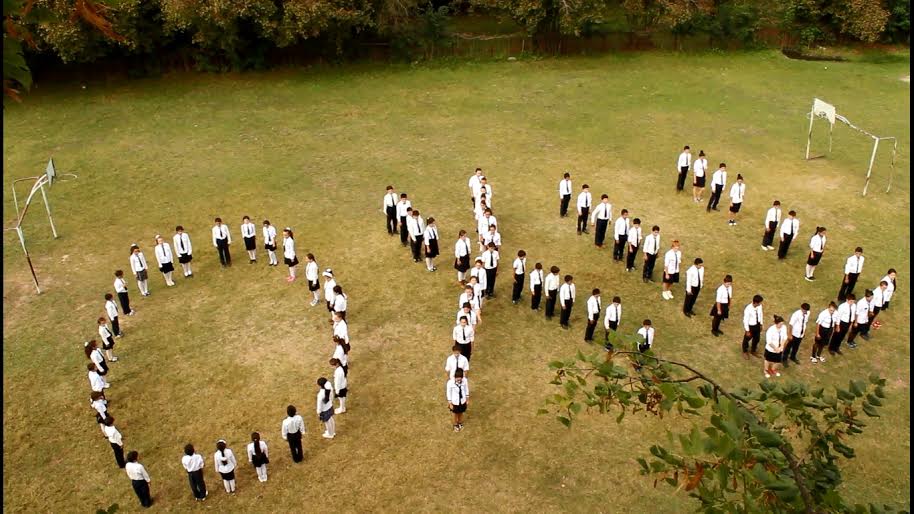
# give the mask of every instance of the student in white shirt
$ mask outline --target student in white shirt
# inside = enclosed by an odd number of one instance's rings
[[[231,237],[229,227],[223,224],[221,218],[217,217],[214,219],[215,224],[212,228],[212,239],[214,247],[216,247],[222,267],[231,266],[231,256],[229,250],[229,246],[231,243]]]
[[[459,344],[454,344],[452,347],[452,354],[446,359],[445,370],[448,376],[448,379],[453,379],[457,369],[461,369],[465,376],[469,370],[469,360],[463,355]]]
[[[468,285],[472,288],[473,298],[475,298],[478,304],[480,310],[484,302],[485,294],[485,280],[486,278],[485,271],[481,266],[481,260],[477,260],[477,266],[479,267],[473,269],[478,273],[475,275],[471,276]],[[479,282],[481,278],[482,282]]]
[[[690,148],[687,144],[679,155],[677,162],[677,167],[678,173],[676,185],[676,191],[679,192],[683,191],[686,177],[691,164],[691,159]]]
[[[348,322],[342,317],[341,313],[335,312],[333,314],[333,335],[339,337],[348,344],[350,340],[348,332]]]
[[[637,335],[641,336],[644,340],[638,344],[638,350],[643,353],[651,349],[655,339],[655,329],[652,327],[652,323],[650,319],[643,320],[642,327],[637,331]]]
[[[622,260],[627,241],[629,228],[629,217],[627,209],[622,209],[619,217],[616,221],[614,227],[614,237],[613,260],[620,263]]]
[[[427,269],[430,272],[438,271],[434,264],[434,260],[439,254],[438,232],[434,217],[429,217],[427,220],[426,227],[423,234],[423,242],[425,250],[425,258]]]
[[[651,233],[644,240],[643,258],[644,262],[642,276],[643,283],[653,282],[652,276],[656,261],[660,248],[660,226],[654,225],[651,230]]]
[[[587,229],[587,223],[590,209],[592,205],[592,196],[589,190],[589,185],[583,184],[581,193],[578,194],[576,206],[578,215],[576,228],[578,235],[589,233]]]
[[[486,251],[482,253],[481,257],[486,276],[485,280],[486,286],[486,297],[495,297],[494,290],[500,256],[493,243],[489,243]]]
[[[637,218],[633,218],[631,227],[628,229],[627,240],[626,239],[628,251],[626,258],[626,271],[631,273],[635,268],[635,260],[638,250],[642,243],[641,219]]]
[[[339,315],[342,320],[346,320],[346,314],[348,306],[348,295],[346,295],[340,285],[336,285],[333,289],[334,295],[332,315]]]
[[[793,361],[796,364],[800,364],[796,356],[805,334],[809,318],[810,305],[807,303],[803,303],[798,310],[794,311],[788,322],[789,328],[788,338],[784,350],[782,358],[782,363],[785,369],[789,366],[789,361]]]
[[[478,236],[477,240],[479,244],[480,252],[484,251],[486,246],[485,241],[485,235],[488,234],[491,226],[496,224],[496,231],[497,229],[497,221],[496,217],[492,215],[491,209],[487,208],[483,211],[483,215],[477,220],[477,229],[476,229]]]
[[[870,318],[869,320],[870,304],[874,296],[872,290],[866,290],[864,298],[856,302],[854,320],[851,326],[847,341],[850,348],[855,349],[858,345],[854,342],[858,334],[865,340],[869,340]]]
[[[108,437],[105,431],[105,421],[109,416],[107,406],[107,401],[105,398],[103,393],[94,391],[90,394],[90,404],[95,414],[95,418],[101,429],[104,437]]]
[[[316,411],[320,420],[324,425],[325,431],[321,436],[327,439],[333,439],[335,436],[335,421],[333,418],[334,413],[333,402],[334,397],[332,383],[323,377],[320,377],[317,381],[318,391],[316,397]]]
[[[826,228],[817,226],[815,233],[812,237],[809,244],[810,250],[807,260],[805,278],[807,281],[811,281],[815,280],[814,273],[816,267],[821,260],[827,242],[826,233]]]
[[[725,163],[720,163],[719,168],[712,174],[711,187],[711,194],[706,209],[709,213],[711,210],[718,211],[718,205],[723,191],[726,186],[727,180],[727,172]]]
[[[124,274],[122,270],[116,270],[115,273],[114,288],[120,303],[122,311],[125,315],[132,316],[135,314],[135,310],[130,308],[129,295],[126,285],[126,280],[123,278]]]
[[[235,470],[237,466],[237,462],[232,450],[227,447],[225,440],[221,439],[216,442],[216,451],[214,454],[214,468],[220,475],[223,481],[224,487],[227,493],[235,495],[236,485]]]
[[[328,312],[333,313],[333,302],[335,298],[334,288],[335,288],[337,284],[334,278],[333,271],[329,268],[322,273],[322,275],[325,279],[324,284],[324,297]]]
[[[559,185],[560,207],[560,217],[567,217],[567,213],[572,193],[572,182],[570,173],[565,172]]]
[[[604,349],[607,351],[612,351],[613,347],[609,337],[609,331],[616,332],[621,321],[622,308],[621,303],[621,298],[618,296],[613,296],[611,305],[607,307],[604,322]]]
[[[267,444],[261,440],[261,435],[257,432],[253,432],[251,436],[252,442],[247,445],[247,453],[248,459],[255,469],[260,482],[267,482],[267,469],[266,465],[269,461]]]
[[[120,338],[122,334],[119,323],[119,318],[117,306],[113,299],[113,295],[109,293],[104,294],[105,304],[105,308],[106,314],[112,325],[112,330],[115,337]]]
[[[394,235],[398,233],[397,226],[397,215],[396,210],[397,196],[392,185],[388,185],[382,203],[382,212],[385,213],[386,219],[386,228],[389,235]]]
[[[196,453],[192,444],[187,444],[184,448],[184,455],[181,460],[183,466],[188,474],[191,491],[196,501],[204,501],[208,494],[204,480],[203,471],[205,464],[203,457]]]
[[[820,312],[816,320],[816,329],[814,339],[814,343],[811,358],[811,363],[825,362],[825,358],[821,356],[822,350],[830,345],[833,332],[839,322],[837,314],[837,306],[835,302],[830,302],[827,308]]]
[[[271,225],[270,220],[264,220],[263,223],[262,233],[264,241],[264,248],[267,252],[269,257],[269,266],[278,266],[278,260],[275,251],[277,249],[276,240],[277,233],[275,227]]]
[[[502,241],[501,234],[497,230],[496,225],[490,225],[488,232],[484,235],[483,240],[483,246],[487,247],[489,243],[494,243],[496,250],[499,250],[502,245]]]
[[[542,263],[538,262],[535,265],[534,269],[530,274],[531,305],[531,309],[535,311],[539,309],[543,293],[544,283],[545,278],[544,276]]]
[[[847,336],[852,326],[856,319],[856,296],[852,293],[847,295],[845,302],[839,305],[836,312],[838,322],[834,327],[828,350],[831,355],[842,355],[840,348],[841,344]]]
[[[600,290],[596,288],[592,290],[592,296],[588,298],[586,305],[587,309],[587,325],[585,331],[584,342],[593,342],[593,334],[596,326],[599,320],[602,309]]]
[[[469,393],[468,383],[465,377],[462,369],[457,369],[454,373],[454,378],[448,380],[446,384],[446,397],[449,409],[452,412],[455,432],[460,432],[463,428],[463,416],[467,409]]]
[[[782,221],[780,231],[779,244],[777,253],[779,261],[785,259],[791,243],[797,235],[799,228],[799,221],[796,217],[796,210],[792,210],[788,212],[788,218]]]
[[[558,298],[558,292],[560,285],[560,280],[559,275],[560,269],[556,266],[552,266],[550,269],[550,274],[545,277],[544,288],[546,295],[545,317],[550,320],[554,315],[555,306]]]
[[[877,328],[879,325],[874,323],[879,313],[884,309],[886,294],[888,287],[888,281],[882,280],[879,284],[873,291],[873,299],[870,305],[871,309],[870,320],[871,327]]]
[[[115,363],[118,359],[114,356],[113,351],[115,344],[114,338],[111,332],[107,327],[106,319],[102,317],[97,318],[98,332],[102,340],[102,346],[109,360]],[[105,366],[105,374],[107,371],[107,366]]]
[[[342,414],[346,412],[346,402],[348,395],[348,382],[346,370],[343,369],[341,361],[335,358],[331,358],[328,363],[334,368],[333,381],[334,393],[339,402],[339,407],[334,410],[334,414]]]
[[[172,279],[172,275],[174,270],[173,261],[173,254],[170,245],[164,241],[164,238],[160,235],[156,235],[154,240],[156,244],[154,250],[155,256],[159,266],[159,270],[163,275],[167,286],[171,287],[175,285]]]
[[[736,182],[731,187],[729,194],[730,200],[728,225],[733,226],[737,225],[736,218],[739,212],[743,201],[744,200],[746,187],[742,175],[738,173]]]
[[[466,273],[470,268],[470,243],[465,230],[460,229],[458,236],[458,239],[455,244],[455,256],[454,269],[457,270],[457,283],[462,286],[466,284]]]
[[[671,285],[675,283],[679,283],[679,276],[682,257],[681,253],[679,240],[673,240],[671,244],[671,249],[666,252],[664,259],[663,280],[662,282],[663,290],[661,295],[663,299],[668,300],[675,298],[670,290]]]
[[[848,293],[852,293],[863,267],[865,259],[862,247],[856,247],[853,255],[848,258],[844,267],[844,276],[838,294],[838,301],[843,301]]]
[[[426,227],[420,215],[419,210],[414,209],[407,221],[408,238],[411,246],[413,261],[417,263],[420,262],[420,253],[423,247],[424,235]]]
[[[126,468],[126,463],[124,457],[124,451],[122,435],[114,425],[114,418],[110,416],[104,420],[104,433],[109,442],[114,454],[116,462],[119,468]]]
[[[698,158],[693,162],[693,200],[697,203],[701,203],[703,200],[703,194],[706,182],[706,173],[708,166],[704,151],[700,149]]]
[[[281,433],[283,440],[286,440],[289,446],[292,460],[297,463],[303,461],[302,437],[306,430],[301,415],[297,414],[297,408],[293,405],[287,405],[287,416],[283,421],[281,425]]]
[[[701,258],[696,258],[686,273],[685,296],[683,308],[683,312],[686,316],[691,317],[695,315],[694,310],[694,306],[698,296],[703,286],[703,278],[704,274],[703,261]]]
[[[773,241],[776,230],[781,220],[781,210],[779,201],[775,200],[771,208],[770,207],[766,213],[764,228],[765,228],[761,245],[762,250],[767,251],[775,249],[771,245]]]
[[[526,252],[523,250],[519,250],[512,266],[513,270],[512,304],[517,304],[520,300],[526,276]]]
[[[407,247],[408,239],[408,235],[407,224],[409,212],[412,208],[411,203],[408,199],[408,195],[405,193],[401,193],[399,202],[396,205],[396,214],[399,221],[399,232],[401,244]]]
[[[145,297],[150,295],[147,282],[148,278],[148,268],[146,259],[136,243],[131,245],[131,254],[129,259],[132,270],[137,280],[137,284],[142,296]]]
[[[351,349],[351,345],[342,337],[338,336],[334,336],[333,341],[335,348],[332,358],[339,360],[344,372],[348,376],[349,353]]]
[[[481,184],[481,177],[483,176],[481,168],[477,167],[474,173],[469,179],[468,183],[468,187],[471,192],[471,203],[475,205],[478,190]]]
[[[572,275],[564,275],[564,282],[559,290],[559,299],[561,310],[560,323],[563,328],[568,329],[571,312],[575,298],[575,286]]]
[[[469,319],[465,316],[461,316],[457,324],[452,331],[452,338],[454,341],[455,345],[458,345],[461,353],[467,360],[471,359],[473,344],[475,337],[475,328],[469,324]]]
[[[742,352],[744,360],[749,360],[750,348],[749,343],[751,340],[751,355],[757,355],[756,351],[760,338],[762,322],[764,317],[762,303],[764,299],[761,295],[755,294],[751,303],[746,306],[744,310],[743,322],[744,334],[742,342]]]
[[[492,187],[487,181],[487,177],[481,176],[479,179],[480,182],[479,187],[475,194],[477,199],[485,198],[488,206],[491,207],[492,203],[493,192]]]
[[[765,379],[769,378],[774,374],[777,378],[781,376],[778,369],[787,339],[787,330],[784,324],[784,320],[780,315],[775,315],[773,325],[766,330],[766,341],[764,353],[764,369]]]
[[[306,255],[306,262],[305,273],[309,291],[312,295],[311,306],[316,306],[319,302],[320,291],[319,276],[319,267],[312,252]]]
[[[896,281],[897,273],[894,268],[890,268],[885,276],[881,280],[887,282],[888,286],[884,293],[884,300],[881,310],[888,310],[890,302],[896,290]]]
[[[125,469],[127,475],[131,480],[133,488],[139,500],[142,507],[147,508],[151,506],[153,502],[151,497],[149,485],[150,479],[143,465],[138,462],[138,452],[131,451],[127,453]]]
[[[290,227],[283,228],[283,248],[284,262],[287,266],[289,271],[289,277],[287,278],[287,282],[293,282],[296,278],[296,267],[299,263],[295,250],[294,235]]]
[[[475,293],[473,285],[468,283],[465,287],[464,292],[459,297],[458,305],[462,307],[469,302],[471,308],[478,316],[481,308],[478,297]]]
[[[183,226],[179,225],[175,228],[175,234],[173,237],[174,249],[182,268],[185,277],[192,277],[193,275],[191,267],[192,255],[192,245],[188,234],[184,232]]]
[[[254,264],[256,261],[256,226],[251,221],[249,216],[244,216],[241,225],[241,232],[245,248],[249,256],[249,263]]]
[[[604,243],[606,232],[608,225],[612,218],[611,213],[612,206],[609,202],[607,194],[601,194],[601,203],[596,206],[590,216],[591,226],[595,226],[594,242],[597,247],[602,248]]]
[[[717,288],[715,302],[711,309],[710,314],[712,321],[711,333],[716,337],[724,334],[720,329],[720,324],[722,320],[728,319],[729,315],[729,309],[732,298],[732,276],[728,274],[724,278],[722,285]]]
[[[110,388],[110,385],[101,374],[99,374],[96,364],[90,362],[87,366],[88,373],[87,374],[91,389],[95,392],[104,392],[104,389]]]

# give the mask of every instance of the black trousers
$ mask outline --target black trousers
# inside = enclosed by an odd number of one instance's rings
[[[657,257],[656,252],[655,254],[645,254],[647,258],[644,264],[643,273],[643,278],[648,280],[652,280],[652,276],[656,261]]]
[[[614,242],[613,253],[613,259],[616,261],[621,261],[623,258],[624,251],[627,244],[627,235],[620,235],[618,240]]]
[[[207,493],[206,486],[204,480],[203,469],[191,472],[187,472],[192,493],[196,499],[202,499],[206,497]]]
[[[760,333],[761,325],[750,325],[749,329],[750,335],[743,335],[742,345],[742,349],[743,353],[749,352],[750,350],[749,342],[751,341],[751,352],[756,352],[758,344],[760,340]]]
[[[693,287],[691,293],[686,293],[684,301],[683,312],[689,314],[694,314],[693,310],[697,299],[697,297],[700,292],[700,287]]]
[[[549,318],[553,317],[558,295],[558,290],[553,290],[548,292],[546,301],[545,310],[545,317]]]
[[[859,273],[848,273],[846,283],[843,279],[838,295],[838,300],[842,302],[846,300],[847,295],[852,293],[854,289],[859,276]]]
[[[720,325],[723,319],[722,315],[718,315],[715,307],[712,315],[712,319],[711,328],[714,333],[720,332]]]
[[[292,458],[294,462],[301,462],[303,459],[302,436],[301,432],[297,432],[293,433],[289,433],[287,436],[289,446]]]
[[[121,469],[125,468],[126,462],[124,458],[124,454],[123,447],[115,443],[110,443],[112,448],[117,465]]]
[[[822,350],[826,347],[830,347],[830,343],[833,333],[833,328],[819,328],[819,337],[814,338],[814,343],[811,357],[820,357]]]
[[[560,210],[560,217],[566,217],[567,215],[568,209],[571,197],[570,193],[569,195],[563,195],[561,199]]]
[[[782,357],[782,363],[789,359],[795,360],[800,346],[802,342],[802,338],[793,337],[792,339],[788,341],[783,352]]]
[[[459,344],[460,351],[463,356],[469,361],[471,359],[472,349],[472,342],[464,344]]]
[[[589,207],[581,207],[581,214],[578,215],[576,228],[578,233],[585,232],[587,231],[587,223],[589,215]]]
[[[572,308],[574,302],[571,300],[567,300],[564,307],[561,308],[560,323],[561,325],[567,327],[569,323]]]
[[[524,286],[525,276],[524,274],[514,274],[514,279],[512,293],[512,301],[516,302],[520,300],[522,292]]]
[[[678,191],[682,191],[684,187],[686,178],[688,171],[688,166],[684,167],[681,167],[677,178],[676,189]]]
[[[604,245],[605,237],[608,225],[608,219],[604,220],[598,219],[594,222],[596,223],[594,238],[594,243],[599,246]]]
[[[533,292],[531,296],[531,309],[536,310],[539,308],[542,296],[542,287],[541,283],[540,285],[533,285]]]
[[[400,237],[401,244],[405,246],[408,242],[408,233],[406,221],[406,217],[404,216],[399,217],[400,227],[399,233]]]
[[[114,317],[111,321],[113,333],[116,336],[121,334],[120,330],[118,317]]]
[[[848,337],[848,343],[852,343],[855,341],[857,334],[868,334],[870,326],[870,322],[865,323],[858,323],[850,329]]]
[[[630,270],[635,268],[635,258],[638,252],[639,247],[630,245],[627,245],[628,249],[628,253],[626,259],[626,269]]]
[[[491,297],[494,295],[494,290],[497,273],[497,267],[490,269],[485,269],[486,277],[486,296]]]
[[[118,292],[117,295],[122,308],[122,312],[126,315],[129,315],[132,311],[130,307],[129,296],[128,292]]]
[[[142,507],[149,507],[153,504],[148,482],[144,480],[132,480],[132,486],[140,502]]]
[[[840,330],[835,330],[833,333],[828,347],[829,351],[833,353],[839,351],[841,344],[844,340],[847,335],[850,328],[850,323],[841,321],[839,325]]]
[[[708,204],[706,210],[709,211],[713,209],[716,210],[718,206],[722,193],[723,189],[723,185],[713,185],[712,189]]]
[[[597,319],[589,319],[586,327],[585,332],[584,341],[592,341],[593,339],[594,331],[599,319],[599,315],[597,315]]]
[[[228,240],[227,238],[223,239],[216,239],[217,246],[217,250],[219,257],[220,263],[224,266],[231,265],[231,256],[230,256]]]
[[[398,224],[396,213],[396,206],[386,207],[386,228],[389,234],[398,234],[397,224]]]
[[[773,221],[768,223],[768,227],[763,236],[762,242],[762,246],[771,246],[777,227],[777,222]]]
[[[793,234],[785,234],[783,241],[780,241],[778,248],[778,255],[777,253],[779,259],[785,259],[793,238]]]
[[[423,247],[423,235],[413,236],[413,241],[410,242],[411,249],[412,253],[412,258],[416,261],[421,260],[421,251]]]

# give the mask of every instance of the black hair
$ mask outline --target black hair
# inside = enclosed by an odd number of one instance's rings
[[[690,146],[688,145],[686,145],[682,148],[685,150],[691,149],[690,148]]]
[[[539,270],[542,269],[542,264],[539,262],[538,261],[535,265],[535,269]]]
[[[784,321],[784,319],[779,315],[775,314],[773,317],[774,323],[776,324],[785,322]]]
[[[650,319],[644,319],[642,325],[652,326],[652,323]]]
[[[865,292],[865,297],[870,297],[874,294],[872,290],[868,289],[866,289]]]
[[[418,217],[420,213],[421,212],[417,209],[412,209],[412,215],[413,215]]]
[[[855,253],[858,252],[863,253],[863,251],[862,247],[859,247],[859,246],[855,248]]]
[[[340,285],[336,285],[333,289],[333,292],[337,294],[343,294],[343,291],[341,286]]]
[[[326,378],[322,377],[317,380],[317,384],[322,390],[324,394],[324,402],[330,402],[330,396],[331,390],[325,387],[328,381]]]
[[[307,259],[311,260],[315,260],[315,258],[313,254],[311,253],[307,253],[306,256]]]
[[[270,224],[269,220],[265,219],[264,218],[263,224],[266,225],[270,225]]]
[[[455,371],[454,375],[455,379],[458,378],[462,378],[464,377],[464,373],[462,368],[457,368]]]
[[[696,258],[694,261],[694,265],[703,264],[703,259],[699,258]]]
[[[600,290],[599,288],[595,288],[592,290],[592,294],[595,295],[596,295],[600,294]]]
[[[757,294],[753,296],[752,302],[755,303],[759,303],[763,302],[764,298],[760,295]]]
[[[107,300],[111,300],[113,299],[113,295],[110,293],[106,293],[104,297],[106,301]]]
[[[109,416],[111,415],[107,416],[103,422],[105,425],[106,426],[113,426],[114,422],[114,420],[113,416]]]
[[[837,308],[837,306],[836,302],[832,301],[831,301],[828,306],[831,307]]]
[[[564,282],[566,282],[567,283],[572,281],[573,280],[573,276],[569,274],[566,274],[564,277]]]
[[[330,365],[335,367],[337,366],[341,366],[341,362],[339,359],[335,358],[331,358],[329,361],[329,363]]]
[[[97,347],[97,343],[95,340],[91,340],[84,345],[84,351],[87,358],[89,358],[93,352]]]
[[[292,405],[288,405],[287,408],[287,416],[291,417],[296,415],[297,411],[297,409]]]
[[[214,222],[221,223],[222,221],[222,219],[220,217],[216,217],[214,220]]]
[[[394,189],[392,185],[388,185],[386,188],[386,190],[392,190]]]
[[[780,206],[781,204],[779,200],[774,200],[773,203],[774,206]]]
[[[888,283],[888,282],[884,280],[882,280],[881,282],[880,280],[880,285],[886,285],[887,287]]]
[[[184,450],[185,455],[190,456],[194,455],[195,451],[194,448],[192,444],[189,443],[185,445]]]
[[[286,227],[288,228],[284,229],[284,232],[288,232],[289,236],[288,237],[292,239],[294,239],[294,235],[293,231],[290,228]]]
[[[474,170],[477,171],[482,171],[482,168],[478,167]]]
[[[570,178],[570,173],[566,172],[565,172],[563,176],[565,178]]]
[[[121,270],[116,270],[114,273],[114,274],[116,277],[120,277],[123,276],[123,271]]]
[[[407,193],[401,193],[400,196],[401,199],[407,198]]]
[[[254,453],[259,457],[262,453],[260,445],[260,434],[257,432],[253,432],[251,435],[252,442],[254,443]]]
[[[559,273],[560,270],[559,267],[555,266],[553,266],[550,268],[550,272],[553,273]]]
[[[724,282],[732,282],[733,279],[732,276],[728,274],[724,278]]]
[[[796,211],[794,210],[792,210],[788,212],[788,215],[792,216],[796,216]]]
[[[461,316],[459,319],[459,321],[465,321],[469,322],[467,316]]]
[[[726,166],[727,165],[723,162],[722,161],[719,165],[719,168],[725,168]]]
[[[243,216],[242,220],[246,220],[244,219],[250,220],[250,217],[246,215],[244,216]]]
[[[887,274],[896,273],[897,273],[895,269],[894,268],[890,268],[887,272]]]
[[[582,187],[582,189],[589,189],[589,185],[587,184],[583,184]]]
[[[470,302],[464,302],[462,308],[471,308],[471,306]]]
[[[810,306],[808,303],[804,303],[800,306],[802,310],[806,310],[806,311],[810,310]]]
[[[601,199],[608,199],[608,195],[606,194],[602,194],[601,197]]]
[[[613,303],[621,303],[621,298],[618,296],[614,296],[612,300]]]
[[[856,296],[855,295],[851,293],[846,296],[846,300],[856,300]]]
[[[461,350],[459,344],[455,343],[452,347],[452,351],[459,351]]]
[[[636,225],[640,225],[641,221],[640,218],[634,218],[632,222],[632,223]]]
[[[740,174],[737,175],[737,180],[739,180],[743,179],[743,176]]]
[[[626,209],[622,209],[621,212],[622,215],[628,214],[629,211]]]
[[[652,231],[659,231],[660,229],[660,227],[656,225],[655,224],[652,228]]]
[[[183,231],[184,229],[182,225],[177,225],[175,229],[175,231]]]
[[[427,219],[427,224],[431,224],[435,222],[435,218],[434,217],[430,217],[428,218]]]
[[[225,459],[225,454],[224,452],[226,448],[226,444],[225,442],[220,440],[216,443],[216,447],[217,449],[220,453],[222,457],[223,461],[223,465],[227,464],[228,463]]]
[[[138,452],[136,451],[129,451],[126,456],[126,461],[132,463],[137,461],[138,457]]]
[[[699,157],[705,156],[705,154],[703,150],[699,150]]]

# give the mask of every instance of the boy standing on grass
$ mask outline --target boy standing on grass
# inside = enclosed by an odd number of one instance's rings
[[[386,192],[382,204],[382,212],[384,212],[386,216],[386,228],[389,235],[398,234],[397,224],[397,197],[392,185],[387,185]]]
[[[512,300],[513,304],[517,304],[520,300],[526,275],[526,252],[523,250],[519,250],[516,258],[513,263],[513,268],[514,272],[512,294]]]
[[[746,187],[743,181],[742,175],[738,173],[736,182],[731,188],[729,193],[730,199],[729,216],[728,225],[733,226],[737,225],[736,218],[739,212],[744,198]]]
[[[718,205],[723,191],[726,186],[727,179],[726,164],[724,163],[720,163],[719,168],[713,173],[711,183],[711,193],[706,210],[709,213],[711,210],[718,211]]]
[[[482,170],[481,168],[477,167],[474,173],[469,179],[468,183],[468,187],[471,192],[471,204],[475,207],[476,203],[477,193],[481,184]]]
[[[865,341],[870,339],[869,333],[870,323],[869,315],[870,309],[870,303],[873,298],[873,292],[866,289],[864,298],[857,302],[856,301],[854,322],[851,326],[847,341],[849,348],[856,349],[858,345],[854,342],[858,333]]]
[[[683,191],[686,177],[691,165],[691,159],[690,148],[687,144],[683,149],[678,158],[677,166],[678,172],[676,187],[676,191],[679,192]]]
[[[679,278],[681,259],[682,259],[679,240],[672,240],[671,249],[667,251],[664,258],[663,287],[662,298],[666,300],[673,299],[674,296],[670,290],[671,285],[675,283],[679,283]]]
[[[572,193],[572,182],[570,173],[565,172],[559,185],[560,205],[560,217],[567,217],[568,208]]]
[[[791,243],[798,232],[799,226],[799,222],[796,216],[796,211],[792,210],[788,212],[788,218],[782,222],[780,232],[780,238],[778,250],[778,259],[782,260],[786,258],[786,255]]]
[[[745,331],[742,342],[742,352],[744,360],[749,360],[749,355],[757,356],[757,346],[760,340],[763,315],[763,306],[762,308],[763,297],[757,294],[753,298],[751,303],[746,306],[744,310],[743,323]],[[749,344],[751,340],[751,350]]]
[[[703,278],[704,274],[703,261],[701,258],[696,258],[692,266],[687,270],[686,277],[686,283],[685,287],[686,295],[684,301],[683,312],[687,317],[691,317],[695,315],[694,310],[694,306],[698,296],[703,286]]]
[[[854,294],[848,294],[844,303],[839,306],[836,311],[838,322],[834,329],[829,346],[829,353],[832,355],[842,355],[840,348],[841,344],[844,340],[850,330],[852,324],[856,319],[856,307],[855,309],[856,298]]]
[[[803,303],[798,310],[793,313],[788,321],[789,327],[788,340],[781,360],[784,368],[789,367],[789,361],[793,361],[796,364],[800,364],[796,356],[803,339],[809,318],[810,305],[807,303]]]
[[[407,218],[412,208],[411,203],[406,193],[401,193],[399,202],[396,205],[396,215],[399,222],[398,226],[401,244],[403,246],[407,246],[408,239],[407,224]]]
[[[467,409],[469,393],[468,383],[461,368],[454,371],[454,378],[447,381],[446,386],[446,397],[449,409],[453,415],[454,431],[459,433],[463,428],[463,417]]]
[[[651,233],[645,238],[643,254],[644,254],[644,262],[642,276],[643,283],[653,282],[652,274],[660,247],[660,226],[654,225]]]
[[[764,225],[765,229],[761,245],[762,250],[767,251],[775,249],[771,244],[772,244],[775,232],[781,220],[781,210],[779,201],[775,200],[771,208],[767,211]]]
[[[710,312],[712,319],[711,333],[716,337],[724,334],[720,329],[720,325],[722,320],[728,319],[729,315],[729,308],[732,297],[732,276],[728,274],[724,278],[722,285],[717,288],[715,303]]]
[[[626,272],[632,272],[635,268],[634,262],[639,248],[642,242],[641,221],[639,218],[634,218],[632,225],[628,232],[627,241],[628,252],[626,259]]]
[[[229,250],[229,246],[231,243],[231,239],[230,232],[227,226],[223,224],[221,218],[216,217],[214,221],[214,225],[212,229],[212,240],[214,246],[217,250],[220,262],[223,268],[231,266],[231,256]]]
[[[603,248],[606,232],[611,216],[611,205],[609,202],[607,194],[601,194],[601,202],[594,210],[590,217],[591,221],[591,225],[595,227],[594,242],[598,248]]]
[[[837,305],[831,301],[827,308],[820,312],[816,320],[816,332],[815,332],[813,349],[811,357],[811,363],[825,362],[825,358],[821,356],[822,350],[826,347],[830,346],[830,342],[833,332],[840,322],[836,313]]]
[[[843,301],[848,294],[852,293],[861,272],[865,259],[862,247],[856,247],[853,255],[848,258],[845,265],[844,276],[841,286],[838,293],[838,301]]]
[[[592,205],[592,196],[589,190],[589,185],[583,184],[581,193],[579,193],[577,200],[577,212],[578,216],[577,221],[577,234],[588,233],[587,224],[590,209]]]
[[[597,288],[592,290],[592,296],[587,301],[587,313],[588,317],[584,340],[586,342],[592,342],[595,328],[599,320],[601,309],[601,305],[600,290]]]
[[[545,315],[547,319],[551,319],[554,315],[555,306],[557,301],[560,281],[559,276],[560,268],[553,266],[550,269],[550,274],[546,276],[544,286],[546,293],[546,297]]]
[[[703,200],[703,193],[705,188],[706,178],[706,171],[708,167],[707,159],[703,150],[700,150],[698,159],[693,164],[693,200],[697,203],[701,203]]]
[[[619,217],[614,224],[614,236],[613,261],[622,262],[624,252],[628,238],[629,224],[628,213],[627,209],[622,209]]]
[[[539,310],[539,305],[540,305],[543,292],[544,282],[544,278],[543,267],[541,263],[537,262],[534,269],[530,274],[531,304],[531,310]]]
[[[563,328],[568,329],[571,312],[574,303],[575,295],[575,287],[572,275],[565,275],[564,282],[559,291],[559,298],[561,309],[560,323]]]

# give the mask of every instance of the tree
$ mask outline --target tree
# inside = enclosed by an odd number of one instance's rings
[[[757,389],[738,388],[729,390],[689,364],[662,359],[650,351],[643,354],[636,349],[586,355],[579,351],[575,357],[550,363],[557,392],[546,400],[542,414],[554,413],[557,420],[569,428],[584,410],[616,415],[619,424],[627,413],[642,412],[662,417],[673,412],[701,420],[705,426],[678,436],[678,450],[654,444],[650,449],[651,459],[638,458],[642,474],[684,490],[700,503],[700,510],[713,513],[736,512],[876,513],[893,511],[888,507],[848,507],[835,488],[843,482],[838,462],[855,457],[854,449],[847,445],[848,438],[861,433],[866,425],[859,415],[876,416],[883,400],[885,380],[871,375],[868,382],[852,380],[846,389],[835,387],[833,393],[784,380],[762,382]],[[644,338],[611,334],[611,342],[618,348],[634,348]]]

